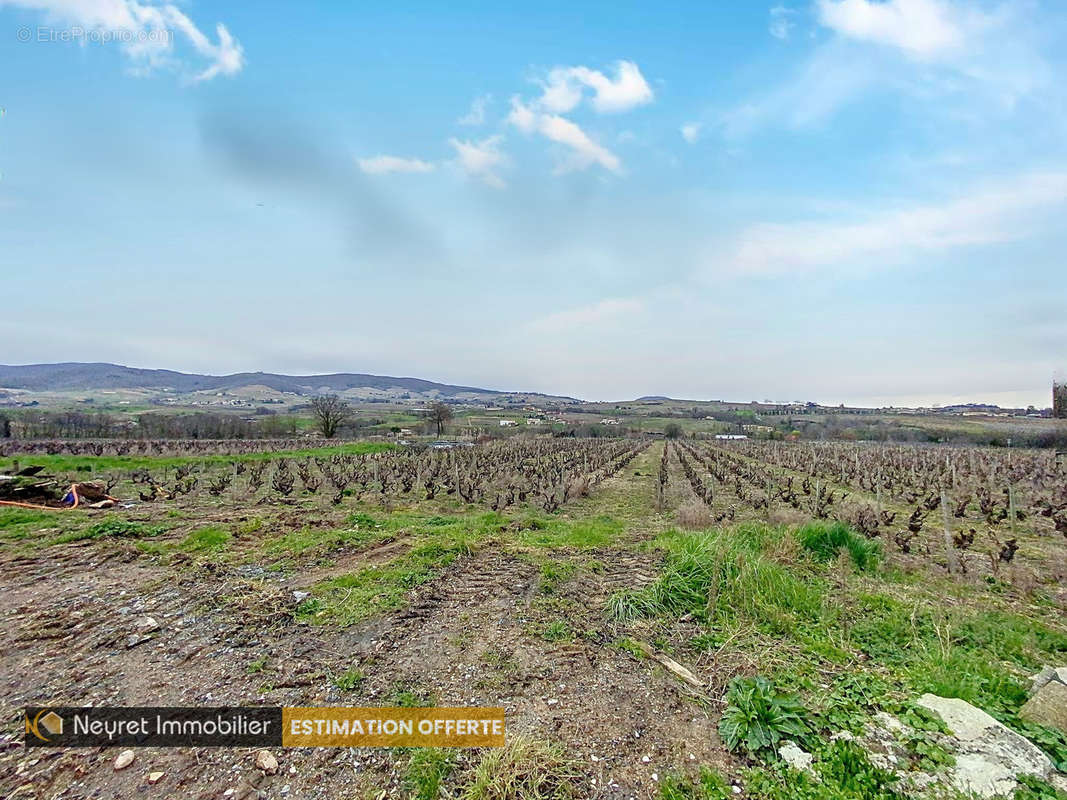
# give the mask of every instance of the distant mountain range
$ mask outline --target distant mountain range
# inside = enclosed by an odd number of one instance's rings
[[[416,378],[383,376],[355,373],[297,376],[258,372],[217,376],[185,373],[168,370],[141,369],[106,363],[58,363],[10,366],[0,364],[0,388],[45,392],[135,389],[164,390],[180,393],[207,391],[232,391],[248,387],[267,387],[276,391],[306,396],[327,392],[365,394],[400,397],[405,394],[416,398],[487,399],[510,397],[551,397],[543,394],[523,392],[509,392],[446,384]],[[552,398],[567,401],[572,398]]]

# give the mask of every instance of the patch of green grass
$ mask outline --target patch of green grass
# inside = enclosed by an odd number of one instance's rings
[[[628,637],[623,637],[616,640],[612,643],[614,647],[630,654],[635,658],[640,660],[646,657],[644,650],[633,640]]]
[[[267,660],[266,656],[249,662],[247,669],[248,674],[256,674],[261,672],[266,668]]]
[[[188,552],[204,555],[212,555],[220,553],[227,548],[232,538],[231,532],[220,526],[207,526],[193,531],[186,536],[179,545],[179,549]]]
[[[414,548],[406,554],[383,566],[370,566],[356,572],[329,579],[311,588],[316,604],[305,601],[297,610],[297,617],[317,622],[329,622],[344,626],[351,625],[380,613],[403,607],[409,591],[431,580],[445,567],[469,549],[464,543],[448,543],[430,543]]]
[[[401,684],[395,684],[387,697],[387,701],[395,706],[407,708],[418,708],[431,706],[434,702],[433,697],[429,694],[421,692],[412,687]]]
[[[382,528],[374,528],[374,535],[384,537],[403,530],[413,543],[410,549],[387,563],[373,565],[323,581],[311,588],[313,603],[306,601],[297,610],[297,617],[313,622],[350,625],[384,612],[396,610],[405,604],[411,590],[433,579],[459,556],[471,553],[480,542],[498,533],[504,518],[495,513],[460,515],[449,519],[449,525],[425,525],[426,515],[395,513],[382,522]]]
[[[62,512],[54,512],[40,511],[15,507],[0,507],[0,536],[9,540],[21,540],[31,538],[40,530],[61,527],[65,521],[61,516]]]
[[[574,638],[574,633],[568,623],[562,620],[555,620],[543,626],[540,630],[540,637],[546,641],[551,642],[569,641]]]
[[[862,750],[852,742],[836,741],[815,753],[814,774],[789,769],[782,766],[756,768],[746,772],[743,778],[746,795],[764,800],[904,800],[905,796],[897,789],[896,776],[872,765]]]
[[[1012,800],[1067,800],[1067,792],[1060,791],[1047,782],[1032,776],[1021,776],[1017,779],[1021,785],[1014,794]]]
[[[577,570],[576,566],[570,562],[560,561],[546,561],[541,564],[540,571],[539,589],[541,593],[549,595],[554,594],[558,591],[559,586],[573,576]]]
[[[656,582],[642,590],[620,593],[612,597],[609,604],[610,612],[619,620],[658,616],[677,617],[689,614],[705,622],[747,620],[774,634],[791,632],[804,622],[820,619],[826,583],[815,574],[804,574],[798,565],[786,565],[772,559],[762,551],[782,542],[783,532],[760,525],[744,525],[727,531],[678,533],[660,539],[669,549],[664,571]]]
[[[881,553],[878,543],[868,539],[840,521],[827,522],[814,521],[799,528],[796,534],[802,546],[817,559],[824,562],[836,559],[842,551],[847,551],[857,569],[864,571],[873,569],[878,563]]]
[[[263,520],[258,517],[253,517],[241,523],[238,527],[238,532],[243,535],[250,534],[261,530],[264,524]]]
[[[734,796],[732,789],[728,782],[715,771],[707,767],[702,767],[698,776],[693,781],[677,775],[665,775],[660,785],[659,796],[660,800],[731,800]]]
[[[456,768],[456,756],[454,752],[444,748],[422,748],[414,750],[406,768],[403,781],[405,790],[413,800],[436,800],[440,795],[443,784]]]
[[[287,554],[293,556],[300,556],[312,551],[326,552],[345,546],[361,546],[383,538],[382,532],[361,528],[326,529],[306,527],[290,531],[275,539],[269,541],[263,549],[269,555]]]
[[[851,731],[858,734],[876,709],[889,710],[921,733],[904,743],[914,764],[943,768],[951,758],[913,723],[915,714],[907,704],[924,692],[963,699],[983,709],[1042,748],[1061,769],[1067,765],[1067,735],[1020,719],[1017,713],[1027,698],[1026,678],[1044,664],[1060,663],[1067,648],[1067,630],[1034,604],[1012,611],[1008,599],[981,584],[964,584],[924,572],[921,581],[890,572],[836,570],[837,553],[853,553],[823,526],[799,536],[767,525],[751,524],[718,531],[663,534],[653,544],[666,551],[665,566],[656,582],[642,590],[620,593],[610,600],[610,610],[621,621],[645,618],[669,621],[688,615],[705,626],[686,646],[696,652],[725,649],[761,659],[773,647],[776,665],[766,674],[780,689],[801,694],[809,711],[808,721],[815,732]],[[800,543],[809,535],[815,551],[816,558],[801,557],[809,550]]]
[[[519,544],[526,547],[547,548],[560,548],[567,547],[581,549],[600,547],[611,543],[623,532],[624,526],[620,521],[608,516],[599,516],[588,519],[574,520],[554,517],[544,519],[536,518],[530,521],[519,530],[516,537]]]
[[[376,442],[351,442],[323,447],[292,450],[224,455],[176,456],[150,456],[138,455],[116,456],[52,455],[34,455],[0,459],[0,472],[7,470],[19,459],[21,466],[36,465],[44,466],[48,472],[77,472],[86,473],[118,471],[126,471],[143,468],[151,470],[171,469],[189,464],[218,466],[230,464],[235,461],[260,461],[283,457],[293,459],[313,457],[327,457],[337,454],[351,455],[384,452],[396,449],[395,444]]]
[[[143,524],[118,518],[110,518],[79,530],[62,534],[51,541],[55,544],[105,537],[124,538],[133,538],[137,539],[154,537],[166,531],[164,526],[147,526]]]
[[[333,678],[333,685],[340,690],[345,692],[349,692],[357,690],[365,680],[365,676],[362,671],[356,668],[349,668],[349,669]]]

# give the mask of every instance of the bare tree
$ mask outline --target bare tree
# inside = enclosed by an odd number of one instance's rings
[[[349,417],[351,413],[351,407],[347,402],[339,397],[331,395],[315,396],[310,402],[313,414],[318,428],[325,438],[333,438],[336,434],[338,429]]]
[[[437,435],[441,436],[444,425],[452,419],[454,415],[451,409],[447,404],[440,402],[436,402],[430,408],[428,417],[431,422],[437,425]]]
[[[1053,387],[1053,417],[1060,419],[1067,419],[1067,377],[1058,377],[1054,378]]]

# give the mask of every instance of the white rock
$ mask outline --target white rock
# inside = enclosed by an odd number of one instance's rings
[[[163,777],[165,773],[162,771],[153,771],[148,774],[147,778],[148,784],[155,784],[159,782]]]
[[[813,760],[813,756],[802,749],[794,742],[787,741],[781,744],[778,749],[778,754],[787,765],[799,771],[810,771]]]
[[[309,597],[310,597],[310,592],[302,591],[294,591],[293,594],[294,600],[297,602],[301,602]]]
[[[959,743],[955,766],[950,772],[954,787],[961,792],[972,792],[983,797],[1011,794],[1017,786],[1016,778],[1021,775],[1031,775],[1046,780],[1053,774],[1053,764],[1043,752],[1024,737],[1007,728],[985,712],[960,699],[925,694],[918,700],[918,704],[936,714],[945,724]]]
[[[273,774],[277,772],[278,768],[278,763],[276,758],[268,750],[261,750],[256,753],[255,766],[267,774]]]
[[[145,633],[157,630],[160,626],[157,620],[151,616],[145,616],[138,619],[136,624],[139,629]]]
[[[873,719],[876,724],[889,731],[902,731],[905,726],[894,716],[884,711],[880,711],[873,714]]]
[[[135,754],[133,750],[128,749],[121,752],[115,760],[113,767],[116,770],[122,770],[129,766],[135,760]]]

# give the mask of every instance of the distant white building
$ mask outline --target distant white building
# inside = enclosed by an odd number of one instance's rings
[[[513,420],[499,420],[499,427],[509,427],[517,425],[517,422]]]
[[[619,420],[610,418],[606,418],[601,420],[601,424],[608,425],[619,425]]]
[[[745,435],[736,434],[717,434],[714,439],[723,440],[744,440],[749,438]]]
[[[535,418],[526,418],[526,425],[540,425],[542,422],[542,420]]]

